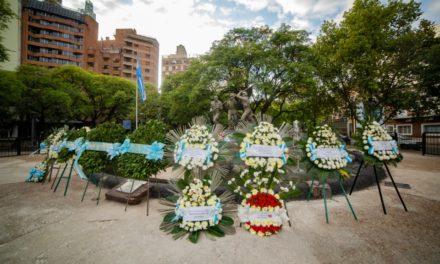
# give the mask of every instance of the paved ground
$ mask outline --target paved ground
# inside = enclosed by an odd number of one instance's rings
[[[358,215],[359,221],[353,219],[343,197],[337,195],[329,202],[330,224],[326,225],[322,200],[289,202],[288,206],[293,225],[290,229],[287,225],[280,234],[269,238],[261,238],[253,236],[237,226],[237,234],[213,241],[203,238],[196,246],[185,240],[174,241],[158,229],[162,218],[158,210],[163,207],[154,199],[150,204],[150,216],[146,216],[146,203],[130,207],[126,213],[122,204],[103,200],[98,207],[93,200],[98,190],[92,187],[84,202],[79,202],[84,184],[76,176],[65,198],[61,190],[52,193],[49,185],[22,182],[32,163],[13,159],[0,159],[0,184],[0,202],[0,263],[342,263],[440,263],[440,156],[423,156],[417,153],[406,152],[404,161],[391,171],[396,181],[410,184],[412,188],[400,190],[410,212],[404,212],[393,188],[382,185],[388,215],[383,215],[376,186],[352,194],[351,200]],[[14,166],[12,170],[4,167]]]

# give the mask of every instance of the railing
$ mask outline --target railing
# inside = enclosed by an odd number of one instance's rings
[[[28,140],[21,140],[17,138],[18,139],[0,139],[0,157],[6,157],[13,156],[26,155],[30,154],[36,150],[38,149],[38,144],[32,144],[32,142]]]
[[[404,135],[398,135],[397,140],[397,142],[400,148],[402,149],[406,149],[421,150],[422,148],[422,138],[420,137],[416,137]]]
[[[422,135],[422,155],[428,154],[439,155],[440,155],[440,132],[424,132]]]

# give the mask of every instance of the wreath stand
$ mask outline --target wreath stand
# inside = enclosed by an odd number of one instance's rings
[[[392,182],[398,196],[405,211],[408,212],[407,208],[402,198],[397,186],[387,165],[385,162],[382,162]],[[387,213],[384,202],[380,185],[378,178],[377,170],[376,165],[373,165],[374,172],[377,185],[381,202],[384,214],[386,215]],[[361,170],[364,165],[364,160],[362,160],[356,175],[349,194],[351,195]],[[369,166],[365,163],[365,167]]]
[[[352,206],[350,201],[342,184],[342,179],[340,175],[338,181],[341,188],[348,204],[350,208],[351,212],[353,216],[356,221],[358,220],[355,212],[353,207]],[[325,177],[323,182],[322,184],[322,188],[324,204],[326,220],[327,225],[329,223],[328,218],[328,211],[326,197],[326,193],[325,186],[327,182],[327,177]],[[310,185],[309,191],[307,195],[307,201],[311,200],[310,199],[311,194],[313,190],[313,184],[316,176],[312,175],[312,179],[311,186]]]
[[[66,196],[68,187],[69,185],[72,173],[73,167],[75,160],[76,159],[72,159],[72,161],[70,165],[70,171],[68,175],[69,176],[64,176],[64,175],[66,171],[67,166],[68,168],[69,163],[68,161],[66,162],[62,172],[59,178],[57,184],[56,184],[53,192],[57,192],[56,191],[62,179],[67,179],[66,185],[65,187],[64,196]],[[56,179],[57,178],[55,178],[52,184],[52,185],[51,189],[55,183]],[[58,176],[58,173],[57,174]]]

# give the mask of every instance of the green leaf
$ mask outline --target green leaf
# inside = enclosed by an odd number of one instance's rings
[[[194,231],[196,232],[191,232],[188,237],[188,238],[191,242],[195,244],[195,242],[196,244],[198,240],[200,235],[200,231]]]
[[[171,223],[175,216],[176,216],[174,212],[169,212],[171,213],[166,214],[164,217],[163,221],[167,223]]]
[[[176,184],[176,186],[180,189],[178,190],[182,190],[186,188],[189,184],[186,180],[182,179],[179,179]]]
[[[222,225],[229,226],[233,225],[234,223],[233,219],[231,217],[223,215],[222,218],[221,222],[220,222]]]
[[[170,233],[173,234],[179,233],[180,231],[185,230],[180,227],[181,226],[175,225],[171,231]]]
[[[208,228],[207,231],[211,234],[217,237],[224,237],[225,234],[222,229],[221,229],[217,226],[212,226]]]

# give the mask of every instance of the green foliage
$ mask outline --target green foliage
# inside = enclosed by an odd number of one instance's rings
[[[162,116],[167,123],[176,126],[180,126],[189,123],[193,117],[209,114],[211,93],[210,88],[210,77],[206,70],[205,62],[197,60],[193,60],[189,68],[185,72],[172,75],[166,78],[163,85],[163,89],[161,99],[163,107],[162,110],[163,111]]]
[[[126,80],[122,78],[111,76],[99,75],[86,71],[79,67],[73,66],[63,66],[52,70],[51,74],[53,78],[67,85],[68,87],[69,95],[73,100],[71,107],[75,118],[84,121],[91,121],[93,126],[103,122],[107,122],[114,121],[119,122],[131,113],[134,103],[134,98],[135,86],[134,82]]]
[[[10,6],[9,2],[4,0],[0,0],[0,63],[8,60],[8,57],[7,50],[2,43],[3,43],[3,34],[1,34],[8,26],[8,23],[13,19],[18,19],[18,15],[14,13]]]
[[[74,141],[79,138],[81,138],[81,137],[85,139],[87,135],[87,131],[83,128],[79,129],[73,129],[67,132],[67,136],[66,137],[67,141]],[[58,154],[58,156],[57,161],[60,163],[64,163],[71,159],[75,153],[75,151],[74,150],[70,151],[66,148],[63,148]]]
[[[15,114],[17,114],[17,109],[16,105],[18,105],[20,101],[23,92],[25,88],[23,84],[18,80],[15,72],[1,71],[0,69],[0,103],[1,101],[0,108],[0,127],[5,127],[12,121]]]
[[[50,74],[50,70],[45,68],[31,65],[21,65],[17,72],[18,79],[24,84],[25,88],[22,93],[22,97],[19,104],[17,104],[17,109],[20,114],[24,116],[30,113],[41,121],[39,121],[43,128],[46,120],[49,119],[53,122],[69,119],[71,116],[71,111],[72,99],[69,95],[65,84],[52,78]]]
[[[421,15],[420,4],[415,2],[391,1],[385,4],[378,0],[356,0],[350,10],[344,13],[343,19],[339,24],[327,21],[322,25],[321,32],[314,46],[314,51],[318,58],[318,73],[324,87],[336,98],[341,109],[349,116],[359,120],[364,119],[372,121],[375,116],[384,114],[387,120],[402,110],[412,110],[421,97],[417,87],[422,84],[420,80],[424,73],[417,71],[422,64],[421,59],[432,46],[428,43],[434,43],[433,27],[427,27],[428,22],[422,21],[417,29],[412,28]],[[356,111],[359,104],[364,106],[364,117],[357,116]]]
[[[91,130],[87,135],[87,140],[92,141],[112,143],[122,142],[124,140],[126,132],[121,125],[112,123],[104,123]],[[88,174],[90,174],[104,171],[108,167],[116,164],[118,157],[113,160],[109,160],[106,152],[98,151],[85,151],[82,155],[79,161],[84,170]]]
[[[166,161],[154,161],[146,159],[144,155],[129,153],[127,153],[119,157],[118,161],[118,174],[123,177],[143,180],[148,179],[151,175],[155,175],[166,167]],[[131,143],[146,144],[151,144],[155,141],[164,143],[167,130],[166,126],[163,122],[156,120],[149,120],[147,123],[139,127],[129,136]]]

